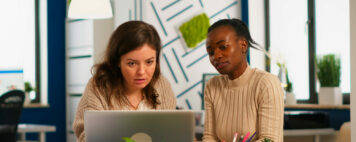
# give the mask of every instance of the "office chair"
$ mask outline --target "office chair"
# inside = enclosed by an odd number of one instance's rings
[[[0,142],[15,142],[16,140],[17,130],[17,126],[19,122],[20,117],[23,106],[24,98],[24,92],[19,90],[12,90],[0,96]]]

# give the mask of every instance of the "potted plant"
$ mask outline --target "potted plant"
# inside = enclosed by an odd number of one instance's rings
[[[285,91],[285,104],[290,105],[295,105],[296,103],[296,98],[293,92],[293,88],[292,83],[289,78],[288,70],[287,69],[285,63],[277,62],[277,66],[280,68],[278,76]]]
[[[24,87],[25,97],[24,104],[30,104],[31,102],[30,96],[29,96],[31,92],[35,92],[37,90],[33,87],[32,87],[31,83],[27,81],[24,83]]]
[[[317,77],[320,83],[320,88],[319,92],[318,97],[319,104],[328,105],[341,105],[342,103],[342,97],[341,90],[339,86],[340,85],[341,67],[340,58],[333,54],[328,54],[326,55],[317,57],[316,61],[317,69]]]
[[[285,89],[286,91],[286,99],[285,104],[290,105],[295,105],[296,103],[296,98],[293,92],[293,87],[292,83],[289,78],[288,75],[288,70],[286,69],[285,68],[286,72],[285,70],[286,74],[286,82],[287,80]]]

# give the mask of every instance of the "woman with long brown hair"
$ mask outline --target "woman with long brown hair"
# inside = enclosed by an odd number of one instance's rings
[[[106,50],[104,61],[98,64],[93,67],[94,71],[92,79],[90,79],[84,92],[78,107],[74,123],[73,124],[73,129],[79,141],[85,141],[84,126],[84,112],[88,110],[144,110],[167,109],[175,109],[176,105],[176,100],[169,83],[160,73],[159,59],[161,48],[161,41],[157,32],[152,25],[139,21],[129,21],[119,26],[114,32],[111,37]]]

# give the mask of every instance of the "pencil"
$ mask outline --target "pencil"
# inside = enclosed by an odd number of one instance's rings
[[[248,138],[250,134],[250,132],[247,132],[247,133],[244,137],[242,141],[242,142],[246,142],[246,141]]]
[[[254,132],[254,134],[245,142],[250,142],[256,134],[256,132]]]

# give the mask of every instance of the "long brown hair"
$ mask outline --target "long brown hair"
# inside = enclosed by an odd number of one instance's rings
[[[122,74],[121,70],[118,66],[120,62],[121,56],[145,44],[148,44],[156,50],[156,66],[155,71],[152,78],[150,82],[143,90],[143,92],[150,105],[154,108],[160,103],[157,98],[158,96],[154,88],[154,85],[158,79],[160,75],[160,68],[159,57],[161,49],[161,41],[159,36],[157,32],[153,26],[144,22],[140,21],[129,21],[120,25],[113,33],[110,38],[105,54],[104,61],[98,64],[93,67],[94,72],[93,75],[93,89],[97,89],[100,95],[103,95],[110,106],[112,106],[111,101],[113,94],[117,100],[119,100],[120,105],[128,103],[124,93],[125,86],[124,85],[124,78]]]

